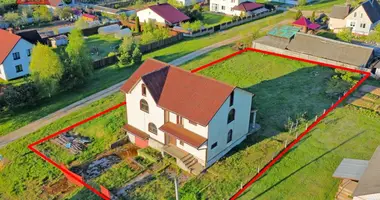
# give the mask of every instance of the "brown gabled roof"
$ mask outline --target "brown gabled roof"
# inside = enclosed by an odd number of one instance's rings
[[[21,38],[20,36],[16,35],[2,29],[0,29],[0,64],[2,64],[14,47],[18,42]]]
[[[216,113],[226,100],[231,93],[236,88],[216,80],[199,75],[191,73],[190,72],[159,61],[150,59],[143,63],[140,67],[122,87],[121,91],[128,93],[141,78],[156,102],[158,106],[177,114],[185,118],[205,126],[207,126]]]
[[[180,126],[170,122],[168,122],[159,128],[159,129],[164,132],[169,134],[186,143],[193,147],[198,148],[204,143],[208,140],[207,139],[199,135]]]
[[[171,5],[167,3],[162,3],[164,4],[160,4],[149,6],[150,9],[157,14],[163,18],[168,22],[172,24],[178,23],[184,21],[190,20],[190,18],[186,15]]]
[[[350,11],[350,6],[334,5],[332,9],[332,11],[330,15],[330,18],[343,19],[347,16],[348,16],[348,15]]]
[[[264,7],[264,5],[262,4],[257,3],[253,2],[243,2],[238,5],[232,8],[233,10],[237,10],[246,12],[256,10]]]

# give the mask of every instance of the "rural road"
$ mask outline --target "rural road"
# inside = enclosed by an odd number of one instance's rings
[[[47,125],[55,121],[76,111],[81,108],[90,104],[100,99],[108,96],[119,91],[120,87],[124,84],[125,80],[112,86],[99,92],[87,97],[68,106],[46,116],[27,125],[4,136],[0,136],[0,149],[15,140],[34,132]],[[206,47],[196,51],[177,59],[170,62],[170,64],[178,66],[187,62],[197,57],[207,53],[222,46],[235,42],[241,39],[241,36],[237,36],[226,40],[222,41]]]

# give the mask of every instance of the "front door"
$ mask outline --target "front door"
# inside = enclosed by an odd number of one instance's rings
[[[176,138],[175,137],[168,134],[166,134],[166,144],[171,144],[175,146],[176,146]]]

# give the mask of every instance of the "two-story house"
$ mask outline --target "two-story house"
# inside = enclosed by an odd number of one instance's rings
[[[205,77],[153,59],[147,59],[134,73],[120,89],[126,94],[127,122],[124,128],[131,142],[142,148],[149,146],[176,158],[178,166],[185,170],[198,174],[221,158],[234,147],[243,141],[255,126],[256,111],[252,111],[252,102],[253,94],[246,91],[210,78]]]
[[[364,35],[368,35],[380,21],[380,7],[379,3],[375,0],[367,0],[361,4],[361,5],[354,9],[350,8],[350,6],[335,6],[333,7],[329,22],[329,28],[335,32],[339,32],[341,30],[345,28],[350,28],[353,33]]]
[[[255,14],[258,14],[263,12],[268,11],[263,4],[259,4],[249,0],[210,0],[210,11],[215,12],[227,14],[227,15],[240,16],[242,15],[247,16]]]
[[[14,79],[29,74],[29,65],[30,61],[31,51],[33,47],[33,44],[24,39],[20,36],[12,33],[11,31],[7,31],[0,29],[0,78],[6,80]]]

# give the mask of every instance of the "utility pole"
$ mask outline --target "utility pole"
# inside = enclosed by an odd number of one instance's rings
[[[176,196],[176,200],[179,200],[178,186],[177,176],[176,178],[175,176],[174,180],[175,190]]]

